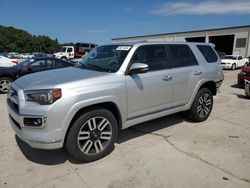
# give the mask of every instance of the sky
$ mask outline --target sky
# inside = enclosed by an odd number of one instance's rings
[[[11,26],[28,31],[34,35],[47,35],[53,39],[57,38],[60,43],[71,42],[90,42],[99,44],[111,43],[111,39],[114,38],[155,34],[174,32],[190,31],[195,30],[246,25],[250,25],[250,0],[153,0],[107,0],[103,1],[99,0],[43,0],[0,0],[0,25]]]

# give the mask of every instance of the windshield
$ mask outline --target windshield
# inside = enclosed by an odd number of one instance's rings
[[[67,47],[66,49],[66,47],[62,47],[60,51],[61,52],[66,52]]]
[[[224,56],[223,59],[227,59],[236,60],[238,58],[235,56]]]
[[[111,45],[103,45],[105,46],[100,46],[96,48],[93,50],[80,61],[80,66],[84,67],[82,68],[92,69],[100,71],[113,72],[117,72],[127,55],[131,48],[131,46]]]

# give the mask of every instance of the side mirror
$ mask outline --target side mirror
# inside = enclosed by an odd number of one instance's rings
[[[149,66],[147,64],[141,63],[135,63],[131,65],[129,72],[130,76],[132,74],[136,74],[145,73],[149,71]]]
[[[32,72],[33,68],[32,70],[32,67],[27,67],[29,68],[24,68],[21,72],[22,74],[26,74],[30,72]]]

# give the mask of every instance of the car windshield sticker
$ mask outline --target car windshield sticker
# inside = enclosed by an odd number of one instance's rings
[[[131,47],[132,46],[130,46],[119,46],[115,49],[118,50],[128,51]]]

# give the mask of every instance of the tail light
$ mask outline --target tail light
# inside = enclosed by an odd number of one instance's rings
[[[18,64],[18,61],[10,61],[13,63]]]

